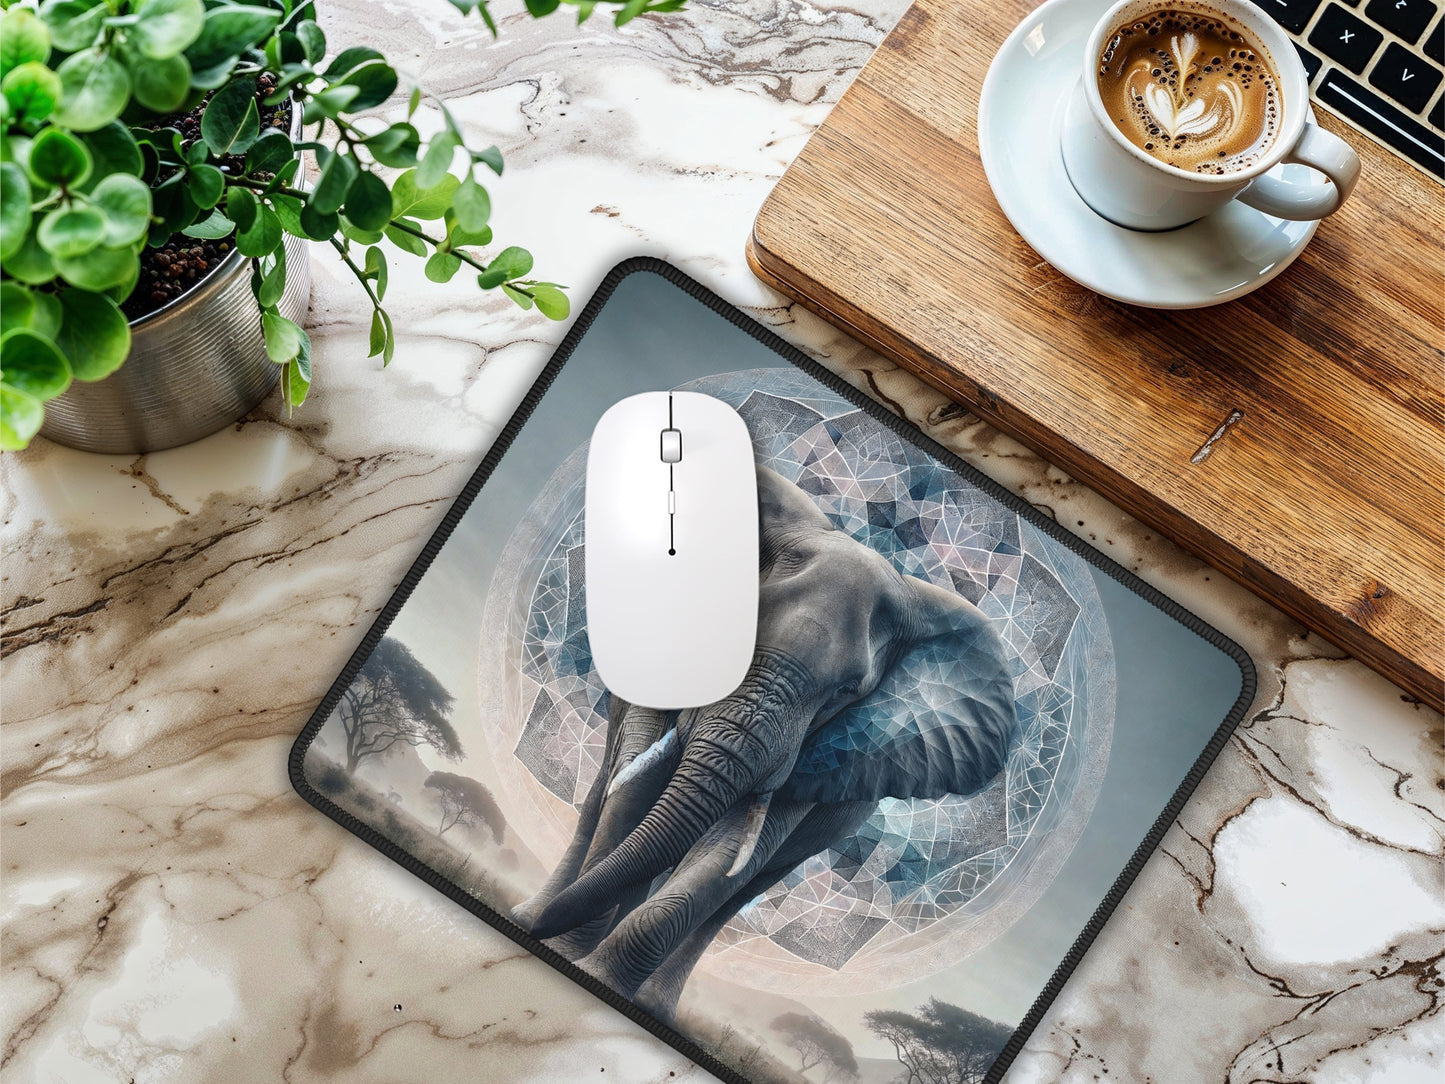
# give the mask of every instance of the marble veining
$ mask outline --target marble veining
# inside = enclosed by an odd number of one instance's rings
[[[365,358],[366,324],[343,268],[318,249],[311,325],[318,377],[311,403],[289,421],[274,398],[241,424],[191,447],[135,458],[88,456],[41,442],[0,462],[3,509],[3,723],[0,744],[0,1075],[18,1081],[661,1081],[711,1079],[700,1069],[312,810],[291,792],[284,766],[290,743],[507,415],[509,398],[545,360],[565,330],[458,283],[437,288],[410,265],[395,269],[389,296],[402,342],[386,374]],[[754,280],[742,257],[743,240],[767,191],[905,6],[889,0],[868,9],[786,0],[692,0],[688,11],[615,30],[600,17],[579,28],[564,16],[536,23],[512,8],[496,41],[441,0],[333,0],[322,9],[332,46],[379,42],[447,99],[475,137],[503,147],[508,173],[492,187],[500,239],[527,242],[545,276],[567,283],[580,303],[620,258],[661,255],[755,316],[1234,638],[1251,653],[1262,680],[1247,716],[1014,1066],[1009,1081],[1270,1082],[1437,1081],[1445,1061],[1441,1006],[1445,941],[1445,790],[1440,717],[1004,436]]]

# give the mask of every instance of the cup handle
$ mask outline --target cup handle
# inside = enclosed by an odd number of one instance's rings
[[[1237,197],[1244,203],[1272,216],[1287,220],[1306,221],[1323,218],[1337,210],[1349,196],[1359,176],[1361,164],[1357,154],[1345,141],[1310,121],[1295,146],[1282,161],[1303,163],[1323,172],[1332,183],[1326,186],[1297,184],[1266,175],[1255,178]]]

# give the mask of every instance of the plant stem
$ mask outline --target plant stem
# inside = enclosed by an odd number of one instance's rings
[[[371,284],[365,276],[365,272],[352,260],[344,245],[333,236],[328,241],[338,253],[364,288],[376,311],[381,311],[381,303],[373,291]]]
[[[443,243],[420,230],[406,224],[398,219],[394,219],[388,224],[397,229],[415,236],[429,243],[434,247],[440,249]],[[487,270],[486,265],[478,262],[463,251],[458,249],[451,249],[450,253],[480,272]]]

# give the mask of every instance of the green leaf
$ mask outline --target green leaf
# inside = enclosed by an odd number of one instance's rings
[[[303,121],[308,124],[335,117],[347,108],[352,100],[360,93],[360,88],[348,85],[335,85],[308,98],[303,109]]]
[[[526,0],[526,7],[531,16],[539,18],[548,15],[555,11],[560,6],[560,0]]]
[[[56,122],[75,131],[86,132],[100,128],[119,116],[130,96],[130,77],[122,64],[103,49],[93,48],[71,55],[56,69],[62,86],[62,101],[55,115]]]
[[[17,280],[34,285],[48,283],[57,274],[53,259],[39,244],[35,230],[31,229],[27,233],[22,243],[5,260],[4,271]]]
[[[359,172],[355,159],[349,155],[338,152],[321,150],[317,152],[322,168],[315,188],[308,202],[320,214],[333,214],[340,209],[353,182],[357,179]]]
[[[486,190],[468,173],[467,177],[463,180],[456,194],[453,207],[457,222],[462,229],[470,234],[476,234],[486,227],[491,211],[490,199]]]
[[[397,177],[392,186],[393,217],[408,216],[424,220],[441,218],[450,206],[460,182],[454,175],[445,175],[440,183],[431,187],[422,187],[417,183],[417,170],[408,170]]]
[[[271,180],[267,182],[264,191],[269,194],[276,193],[281,188],[290,184],[299,171],[301,163],[299,158],[292,158],[277,171]]]
[[[201,34],[206,12],[201,0],[139,0],[133,8],[138,20],[127,29],[127,41],[152,59],[166,59],[178,55]]]
[[[479,151],[472,152],[473,161],[484,163],[498,176],[502,175],[504,166],[503,158],[499,149],[494,145]]]
[[[532,298],[540,312],[551,320],[558,321],[566,319],[570,312],[570,303],[567,297],[557,286],[547,283],[541,283],[531,288]]]
[[[118,172],[139,176],[142,172],[144,164],[140,146],[125,125],[117,120],[84,136],[82,140],[91,153],[94,165],[92,176],[98,180]]]
[[[384,235],[404,251],[416,256],[425,256],[428,250],[426,244],[422,239],[393,225],[384,228]],[[409,220],[402,220],[413,229],[419,228],[419,224]],[[394,214],[394,219],[401,216]]]
[[[419,189],[429,189],[440,183],[447,174],[459,141],[451,132],[443,131],[431,141],[415,173],[415,183]]]
[[[262,324],[267,354],[272,361],[278,364],[283,364],[292,360],[300,352],[302,331],[299,325],[278,313],[268,311],[262,313]]]
[[[448,282],[461,267],[461,259],[450,252],[436,251],[427,261],[425,267],[425,276],[432,281],[440,283]]]
[[[489,245],[493,239],[493,232],[490,226],[484,226],[481,230],[474,233],[464,230],[454,220],[448,231],[448,244],[453,249],[470,246],[482,246]]]
[[[474,6],[479,13],[485,24],[494,38],[498,37],[498,27],[488,8],[486,0],[477,0]],[[454,4],[458,0],[452,0]]]
[[[364,246],[376,244],[383,239],[384,233],[380,230],[362,230],[343,215],[339,220],[341,234],[345,239]]]
[[[283,242],[283,228],[276,212],[270,207],[263,204],[257,207],[256,217],[249,227],[245,229],[237,228],[237,247],[244,256],[255,257],[268,255]]]
[[[276,212],[284,231],[294,236],[309,239],[301,223],[300,216],[305,204],[301,199],[280,193],[272,193],[268,198]]]
[[[15,388],[43,401],[61,394],[71,382],[72,376],[70,365],[57,347],[51,340],[27,328],[6,333],[0,340],[0,377],[7,386]]]
[[[350,221],[363,230],[372,231],[382,230],[392,218],[392,196],[384,181],[374,173],[363,171],[355,178],[347,192],[345,202],[345,214]]]
[[[365,257],[365,273],[375,281],[375,291],[377,300],[384,300],[388,284],[388,264],[384,253],[378,246],[372,246],[367,249]]]
[[[311,343],[304,330],[298,328],[300,335],[300,347],[295,358],[284,365],[282,376],[283,397],[289,410],[294,410],[303,404],[308,394],[312,376],[311,357]]]
[[[198,208],[208,210],[216,206],[224,190],[225,177],[218,168],[209,164],[193,165],[189,170],[189,193]]]
[[[132,92],[136,100],[148,109],[163,114],[174,112],[184,104],[191,90],[191,67],[183,55],[178,54],[166,58],[152,59],[137,57],[129,66],[132,82]]]
[[[237,64],[238,58],[230,58],[217,65],[207,68],[197,68],[188,55],[186,60],[192,65],[191,83],[193,90],[206,91],[217,89],[226,83],[233,77]]]
[[[288,414],[303,405],[309,393],[310,381],[300,371],[299,367],[293,362],[283,366],[281,382],[283,391],[283,398],[287,406]]]
[[[276,129],[269,129],[259,137],[247,152],[246,163],[246,173],[275,173],[296,155],[295,148],[288,134]]]
[[[500,253],[487,265],[487,269],[478,278],[479,286],[484,289],[492,289],[510,280],[520,278],[528,273],[533,265],[533,259],[528,251],[519,247],[513,246],[505,249]]]
[[[382,311],[374,308],[371,320],[369,339],[369,350],[368,357],[375,356],[383,351],[386,345],[387,337]]]
[[[421,97],[421,91],[419,86],[414,86],[408,100],[407,117],[409,121],[414,115],[420,103]]]
[[[397,168],[406,168],[416,164],[420,141],[418,131],[408,123],[392,125],[366,140],[365,145],[372,155],[380,164]]]
[[[615,24],[618,28],[624,25],[646,8],[648,0],[628,0],[615,15]]]
[[[44,63],[49,56],[51,36],[46,24],[38,18],[32,10],[25,8],[11,8],[0,20],[0,77],[7,75],[14,69],[28,63]]]
[[[34,140],[31,147],[28,165],[32,178],[43,184],[56,187],[73,187],[83,181],[91,172],[92,160],[89,151],[77,138],[60,128],[46,127]]]
[[[525,311],[533,308],[533,298],[525,291],[508,283],[502,283],[501,287],[504,293],[516,304]]]
[[[193,43],[185,50],[185,54],[195,72],[199,74],[208,69],[230,66],[241,54],[270,34],[281,18],[281,12],[272,8],[234,4],[225,4],[207,9],[201,32]]]
[[[164,244],[171,234],[191,225],[198,218],[197,210],[187,196],[185,189],[185,173],[175,173],[152,189],[152,209],[155,220],[152,224],[149,242],[153,247]]]
[[[383,366],[389,365],[394,355],[396,341],[393,324],[388,313],[383,310],[379,311],[384,331],[384,343],[382,351]]]
[[[287,275],[284,244],[278,248],[262,262],[263,271],[255,293],[258,304],[265,308],[272,307],[279,302],[284,293]]]
[[[51,1],[43,6],[40,16],[49,28],[52,46],[66,52],[76,52],[92,45],[104,28],[104,21],[110,12],[103,0],[64,0],[57,2]]]
[[[358,93],[346,107],[351,111],[358,111],[374,107],[386,101],[396,89],[399,80],[395,70],[383,60],[366,64],[347,75],[338,85],[358,87]]]
[[[59,77],[41,62],[28,62],[11,69],[0,84],[0,88],[11,117],[22,122],[35,122],[50,116],[62,98],[63,90]]]
[[[181,231],[183,235],[200,239],[219,239],[228,236],[235,229],[235,225],[220,209],[213,209],[207,218],[186,227]]]
[[[90,202],[103,214],[106,225],[104,244],[111,246],[124,246],[140,240],[146,235],[150,223],[151,205],[150,189],[140,179],[128,174],[114,174],[101,180],[89,195]],[[197,167],[212,170],[220,178],[219,172],[210,167]]]
[[[40,402],[26,393],[0,381],[0,450],[13,451],[23,449],[43,424],[44,410]]]
[[[183,153],[183,160],[189,166],[194,166],[207,162],[209,157],[207,146],[203,140],[197,140],[185,149]]]
[[[76,257],[55,257],[54,262],[57,271],[67,282],[84,290],[103,291],[134,281],[138,270],[138,259],[133,248],[100,246]]]
[[[55,295],[30,289],[15,282],[0,282],[0,335],[19,329],[29,329],[49,339],[54,339],[61,325],[61,308]]]
[[[315,21],[307,19],[296,25],[295,32],[303,47],[306,59],[311,65],[319,62],[325,54],[326,48],[326,39],[323,31]]]
[[[233,187],[227,190],[226,199],[226,215],[242,230],[250,229],[254,224],[257,214],[257,201],[255,195],[248,189],[240,187]]]
[[[580,27],[591,16],[596,5],[596,0],[581,0],[577,4],[577,23]]]
[[[131,335],[126,319],[116,302],[104,294],[85,290],[69,289],[60,292],[58,296],[63,317],[56,343],[69,360],[76,380],[95,381],[107,376],[123,363],[130,350]]]
[[[300,210],[299,221],[305,236],[313,240],[325,240],[335,235],[340,229],[339,216],[334,212],[327,213],[319,211],[312,203],[306,203]]]
[[[201,135],[215,157],[245,153],[259,138],[259,116],[255,99],[256,81],[252,78],[241,78],[227,84],[214,94],[204,110],[201,123]]]
[[[13,162],[0,163],[0,262],[8,262],[11,257],[24,243],[32,218],[30,185],[23,169]]]
[[[38,226],[38,238],[42,246],[57,259],[81,256],[100,245],[106,234],[106,222],[102,213],[91,206],[56,207],[45,215]]]
[[[352,46],[336,55],[323,73],[326,78],[333,81],[370,62],[386,60],[384,55],[375,49],[364,46]]]

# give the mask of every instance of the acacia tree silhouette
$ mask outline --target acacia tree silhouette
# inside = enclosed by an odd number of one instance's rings
[[[901,1011],[877,1010],[865,1013],[865,1025],[877,1035],[893,1044],[897,1060],[909,1071],[904,1084],[977,1084],[982,1081],[1013,1031],[1007,1026],[932,997],[915,1015]]]
[[[840,1078],[857,1078],[859,1068],[851,1043],[840,1033],[817,1017],[794,1012],[780,1014],[772,1022],[771,1027],[781,1033],[786,1041],[799,1055],[801,1071],[805,1072],[816,1065],[826,1062],[827,1066],[824,1083]]]
[[[438,830],[439,836],[456,825],[482,823],[489,828],[496,843],[502,843],[506,823],[504,815],[488,789],[476,779],[448,772],[437,771],[430,774],[424,784],[426,788],[436,790],[442,807],[442,815]]]
[[[339,701],[338,713],[346,738],[348,771],[353,773],[364,757],[380,754],[399,743],[413,746],[430,745],[448,760],[456,761],[463,755],[460,741],[448,718],[455,699],[400,640],[385,636],[377,645]]]

